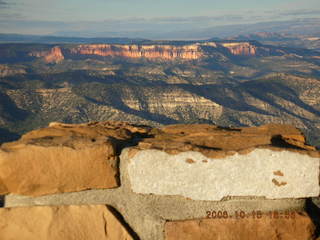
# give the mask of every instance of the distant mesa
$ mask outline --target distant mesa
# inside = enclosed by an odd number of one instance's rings
[[[41,57],[48,63],[58,63],[65,59],[66,55],[74,57],[79,56],[86,56],[118,57],[135,59],[142,58],[153,60],[157,59],[168,60],[174,60],[178,59],[185,60],[195,60],[210,56],[210,54],[207,50],[207,47],[211,48],[215,51],[226,51],[233,55],[240,56],[250,56],[270,54],[271,50],[265,47],[262,47],[250,42],[208,42],[204,43],[197,43],[179,46],[173,45],[138,45],[134,44],[130,45],[112,44],[83,44],[67,49],[63,49],[57,45],[48,51],[36,51],[29,54],[30,56]],[[63,55],[64,52],[68,54]]]
[[[250,42],[239,43],[235,42],[237,43],[223,43],[222,46],[226,48],[234,55],[239,55],[252,56],[256,55],[257,51],[257,46],[255,46],[249,43]]]
[[[197,44],[183,46],[161,45],[121,45],[99,44],[96,45],[90,44],[86,45],[80,45],[77,47],[71,49],[72,54],[88,55],[111,56],[115,56],[129,58],[139,58],[156,59],[156,58],[172,60],[177,58],[182,59],[187,59],[189,60],[202,58],[203,54],[200,48]]]
[[[60,47],[59,46],[55,46],[49,51],[40,51],[32,52],[29,54],[30,56],[39,57],[43,57],[45,62],[50,63],[58,63],[64,60],[64,56]]]

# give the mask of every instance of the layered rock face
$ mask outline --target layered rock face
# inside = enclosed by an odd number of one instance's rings
[[[241,42],[239,43],[223,43],[222,46],[226,48],[234,55],[251,56],[252,56],[256,55],[257,51],[257,47],[247,42]]]
[[[202,49],[202,46],[208,46],[216,49],[219,47],[226,48],[230,53],[234,55],[249,56],[256,56],[260,48],[257,46],[249,42],[215,43],[217,42],[208,42],[206,43],[198,43],[190,45],[179,46],[169,45],[121,45],[99,44],[94,44],[80,45],[75,48],[70,49],[72,54],[81,55],[115,56],[130,58],[138,58],[157,59],[157,58],[170,60],[179,59],[185,59],[190,60],[203,58],[209,54],[206,51]],[[265,52],[266,48],[263,49]]]
[[[113,76],[107,76],[104,84],[97,84],[93,77],[89,76],[90,72],[84,76],[90,83],[82,84],[78,77],[85,73],[81,72],[65,77],[74,79],[74,86],[52,88],[22,89],[18,87],[8,89],[3,92],[11,105],[5,105],[5,98],[0,100],[0,110],[3,109],[3,113],[0,117],[0,128],[11,126],[30,128],[30,122],[19,122],[14,118],[17,114],[8,119],[1,120],[7,113],[11,114],[12,109],[22,109],[32,116],[35,112],[35,120],[31,123],[35,126],[45,126],[48,122],[61,120],[70,122],[101,121],[105,119],[127,121],[157,126],[170,123],[213,122],[226,126],[231,125],[240,125],[251,126],[272,122],[292,124],[304,130],[305,133],[313,133],[308,136],[310,141],[320,146],[319,141],[313,140],[310,136],[317,138],[320,127],[319,111],[320,107],[319,102],[320,82],[315,79],[310,79],[286,76],[286,80],[281,81],[280,85],[269,82],[257,82],[238,84],[234,87],[228,85],[204,86],[183,85],[189,81],[187,77],[177,76],[173,76],[165,80],[176,84],[168,84],[161,86],[144,85],[145,78],[144,73],[134,76],[134,69],[130,68],[131,75],[122,76],[128,79],[133,78],[142,80],[136,84],[110,84],[109,80],[114,81]],[[149,79],[162,79],[160,75],[147,75]],[[57,78],[64,80],[65,76],[58,74]],[[51,79],[55,78],[54,74],[46,75]],[[154,70],[151,65],[145,72]],[[153,63],[153,65],[162,65]],[[124,67],[121,72],[125,71]]]
[[[170,125],[159,128],[155,128],[119,122],[93,122],[85,124],[75,124],[51,123],[49,127],[29,132],[16,142],[3,144],[0,149],[0,194],[5,195],[3,204],[5,208],[0,208],[0,239],[19,239],[21,235],[26,239],[115,239],[169,240],[174,239],[188,240],[209,239],[241,240],[245,239],[278,240],[314,240],[320,209],[314,208],[312,212],[307,212],[306,198],[319,197],[320,153],[312,146],[305,143],[305,138],[298,129],[288,125],[270,124],[258,127],[240,128],[225,128],[213,125],[202,124],[184,125]]]
[[[172,45],[130,45],[108,44],[89,44],[81,45],[68,49],[63,50],[70,56],[92,56],[113,57],[134,58],[132,59],[143,58],[153,60],[157,59],[170,60],[182,59],[185,60],[194,60],[203,58],[210,55],[210,53],[205,51],[202,47],[203,46],[211,47],[214,51],[219,51],[218,48],[226,49],[228,51],[233,55],[248,56],[256,56],[260,48],[249,42],[242,42],[222,43],[208,42],[206,43],[194,43],[196,44],[178,46]],[[38,57],[43,57],[45,62],[50,63],[57,63],[63,60],[65,57],[60,47],[57,46],[48,51],[33,52],[28,55]],[[269,49],[263,48],[264,52]]]
[[[89,45],[79,45],[78,47],[70,49],[71,54],[88,55],[109,56],[113,56],[129,58],[141,58],[154,59],[156,58],[172,60],[175,59],[187,59],[189,60],[202,58],[202,53],[198,45],[177,46],[163,45],[121,45],[99,44],[91,44]]]
[[[43,57],[45,62],[50,63],[58,63],[64,60],[64,56],[60,47],[59,46],[55,46],[49,51],[45,51],[33,52],[29,54],[30,56],[39,57]]]

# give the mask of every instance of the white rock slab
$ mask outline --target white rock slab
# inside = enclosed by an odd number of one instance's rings
[[[128,172],[132,190],[136,193],[164,195],[178,195],[190,198],[196,200],[212,200],[217,201],[228,196],[258,196],[270,199],[293,198],[301,198],[318,196],[320,192],[319,181],[319,158],[313,158],[307,155],[286,151],[274,151],[267,149],[257,149],[246,155],[237,154],[221,159],[211,159],[198,152],[183,152],[176,155],[171,155],[159,150],[143,150],[138,152],[128,163]]]

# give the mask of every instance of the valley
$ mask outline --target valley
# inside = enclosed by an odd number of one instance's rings
[[[238,40],[227,40],[223,41],[150,41],[121,44],[0,44],[0,142],[14,140],[27,131],[45,126],[54,121],[69,123],[78,123],[92,121],[117,120],[156,126],[179,123],[210,123],[226,126],[253,126],[272,122],[292,124],[304,131],[310,143],[320,147],[320,54],[316,50],[267,45],[256,41]]]

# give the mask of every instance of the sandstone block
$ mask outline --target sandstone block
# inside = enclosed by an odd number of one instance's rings
[[[72,192],[90,189],[115,188],[119,186],[118,176],[119,172],[117,165],[118,159],[118,148],[127,140],[131,139],[135,132],[144,133],[145,129],[122,123],[95,123],[75,125],[66,124],[52,123],[50,127],[30,132],[23,136],[19,141],[2,145],[0,149],[0,194],[12,193],[25,195],[34,196],[65,192]]]
[[[307,197],[318,196],[320,191],[319,184],[319,159],[304,155],[287,151],[274,151],[267,149],[257,149],[245,155],[237,153],[234,155],[223,158],[215,159],[209,158],[198,152],[193,151],[183,152],[174,155],[158,150],[143,150],[137,153],[131,158],[128,169],[129,176],[132,190],[137,193],[164,195],[178,195],[195,200],[207,200],[218,201],[230,196],[250,196],[265,197],[269,199],[292,198],[303,198]]]
[[[21,239],[26,240],[32,240],[36,239],[43,240],[112,240],[129,240],[133,239],[127,230],[110,211],[106,206],[102,205],[89,206],[69,206],[47,207],[31,207],[27,208],[23,207],[20,208],[0,209],[0,236],[1,240]]]
[[[218,201],[228,197],[264,197],[269,199],[302,198],[318,196],[320,192],[319,177],[320,156],[318,151],[304,143],[304,138],[298,130],[286,125],[268,125],[260,127],[231,129],[226,129],[208,125],[177,125],[175,126],[167,126],[155,133],[155,137],[146,139],[139,143],[138,147],[131,149],[129,155],[128,172],[132,190],[137,193],[164,195],[177,195],[196,200],[205,200]]]
[[[223,240],[273,240],[310,240],[315,239],[314,233],[315,231],[315,227],[310,218],[304,213],[296,213],[294,218],[273,218],[267,215],[264,215],[259,219],[251,217],[242,219],[211,219],[191,220],[167,222],[165,225],[165,239],[168,240],[199,240],[197,239],[206,240],[216,239]]]

